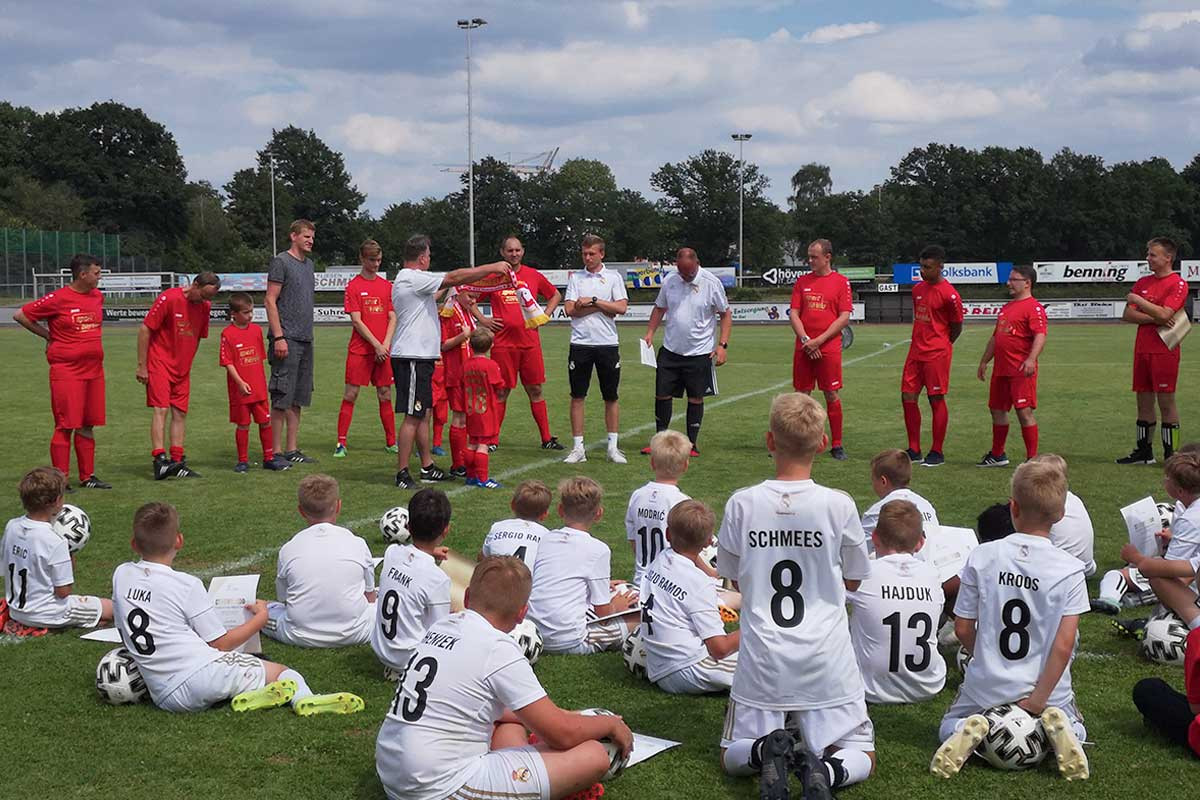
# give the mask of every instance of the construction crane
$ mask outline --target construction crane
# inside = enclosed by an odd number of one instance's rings
[[[513,161],[511,152],[508,155],[508,159],[504,162],[508,168],[516,174],[529,175],[536,175],[550,170],[560,149],[556,147],[552,150],[546,151]],[[458,174],[465,174],[468,170],[467,165],[449,164],[439,164],[440,171]]]

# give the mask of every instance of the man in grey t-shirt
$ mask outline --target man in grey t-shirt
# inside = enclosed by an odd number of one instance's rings
[[[316,226],[310,221],[301,219],[293,222],[290,227],[291,248],[272,259],[268,273],[268,285],[264,303],[266,309],[271,345],[269,358],[272,369],[269,386],[272,409],[272,425],[276,460],[297,463],[311,463],[316,460],[301,453],[298,443],[301,408],[310,405],[313,388],[313,316],[315,288],[314,263],[310,258]]]

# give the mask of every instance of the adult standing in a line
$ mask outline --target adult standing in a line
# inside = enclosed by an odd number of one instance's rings
[[[268,284],[264,301],[269,327],[271,376],[269,386],[273,412],[271,416],[275,452],[292,463],[312,463],[317,460],[300,451],[298,439],[302,408],[310,405],[313,391],[313,316],[315,297],[315,265],[311,256],[316,226],[307,219],[297,219],[289,228],[290,248],[272,258],[268,273]]]

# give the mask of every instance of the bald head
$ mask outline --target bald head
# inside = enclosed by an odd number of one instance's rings
[[[699,267],[699,261],[695,250],[689,247],[680,247],[677,252],[676,263],[677,269],[680,275],[685,281],[690,283],[695,278],[698,273]]]

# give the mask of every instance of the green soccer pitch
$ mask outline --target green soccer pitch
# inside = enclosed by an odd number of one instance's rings
[[[266,641],[266,656],[299,669],[316,691],[350,690],[366,699],[365,713],[300,719],[284,709],[236,715],[226,707],[192,715],[171,715],[150,705],[111,707],[99,701],[93,687],[95,664],[111,645],[83,641],[72,631],[0,646],[0,729],[4,734],[4,797],[383,798],[373,761],[375,736],[393,692],[368,646],[313,652]],[[68,499],[91,514],[94,536],[77,560],[76,591],[108,596],[114,567],[129,558],[132,511],[148,500],[168,501],[179,507],[186,543],[175,566],[203,577],[260,571],[262,596],[273,594],[276,550],[304,524],[296,512],[296,484],[306,472],[326,471],[341,481],[344,523],[366,538],[377,556],[385,549],[375,521],[390,506],[406,503],[410,493],[394,488],[395,457],[385,453],[372,391],[363,391],[349,438],[349,458],[332,459],[348,327],[320,327],[316,344],[318,382],[314,405],[305,411],[300,444],[321,462],[278,473],[234,474],[233,427],[227,421],[226,382],[217,362],[216,332],[200,348],[193,374],[187,458],[202,480],[153,482],[143,388],[134,380],[136,328],[110,326],[105,335],[109,425],[98,430],[97,474],[116,486],[111,492],[78,491]],[[1156,674],[1182,686],[1182,671],[1142,661],[1133,642],[1116,638],[1106,618],[1089,614],[1083,619],[1073,681],[1090,736],[1091,780],[1070,786],[1056,776],[1051,759],[1033,773],[1003,774],[974,761],[950,782],[928,774],[940,719],[960,680],[951,660],[948,687],[925,704],[871,708],[879,749],[877,775],[842,797],[1032,797],[1044,791],[1100,798],[1194,795],[1195,760],[1144,728],[1129,696],[1136,679]],[[1117,467],[1112,460],[1132,449],[1134,406],[1129,387],[1132,326],[1053,324],[1041,365],[1041,449],[1067,457],[1073,490],[1085,500],[1095,524],[1098,575],[1114,567],[1125,535],[1118,508],[1148,494],[1163,499],[1160,467]],[[616,653],[593,656],[544,656],[535,670],[557,704],[569,708],[603,706],[623,715],[633,730],[682,741],[683,745],[634,768],[606,786],[608,798],[757,798],[756,781],[724,777],[717,761],[725,698],[667,696],[629,674]],[[624,466],[608,464],[598,446],[587,463],[572,468],[541,448],[521,389],[512,396],[501,448],[492,456],[491,471],[506,487],[494,492],[445,483],[455,507],[449,546],[474,555],[491,521],[507,516],[511,485],[528,476],[551,484],[577,471],[595,477],[606,487],[605,516],[593,533],[612,545],[614,578],[631,574],[632,561],[622,524],[628,493],[651,478],[647,460],[637,454],[653,431],[653,371],[637,364],[638,325],[620,329],[626,366],[621,389]],[[773,475],[763,440],[770,397],[789,388],[792,338],[786,326],[735,327],[717,398],[709,400],[699,445],[701,454],[681,481],[682,490],[721,511],[730,492]],[[845,354],[846,463],[819,456],[815,480],[848,491],[863,510],[872,501],[867,462],[881,448],[906,446],[897,385],[907,348],[908,326],[858,326],[855,346]],[[955,350],[945,467],[914,470],[913,488],[931,500],[945,523],[969,527],[984,506],[1006,499],[1011,468],[977,469],[974,464],[991,443],[985,389],[974,374],[991,325],[968,325]],[[16,327],[0,330],[5,367],[0,393],[4,430],[0,508],[7,518],[21,514],[15,483],[26,469],[47,462],[51,423],[42,342]],[[550,379],[547,389],[553,432],[568,445],[565,327],[553,327],[542,334]],[[1188,391],[1200,385],[1200,367],[1185,358],[1181,377],[1184,442],[1200,436],[1192,427]],[[601,401],[595,389],[587,408],[589,444],[603,442]],[[1016,464],[1024,452],[1015,424],[1007,451]],[[922,399],[927,449],[930,416]],[[802,663],[793,680],[807,680]]]

